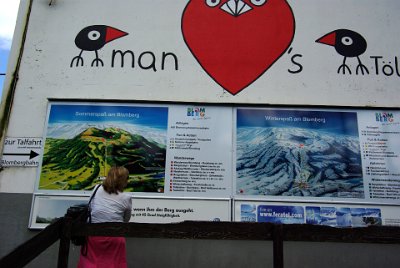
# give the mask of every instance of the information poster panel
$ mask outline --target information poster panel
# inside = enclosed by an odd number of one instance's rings
[[[367,200],[383,202],[392,202],[400,204],[400,112],[393,112],[374,111],[370,112],[359,112],[358,116],[360,132],[360,144],[362,157],[364,177],[364,182]]]
[[[400,204],[400,167],[399,163],[400,147],[400,113],[363,110],[334,111],[336,110],[267,109],[237,108],[236,113],[236,182],[236,196],[250,196],[258,198],[298,200],[297,201],[323,200],[347,202],[358,202]]]
[[[133,205],[131,222],[144,223],[170,223],[186,221],[231,221],[231,203],[230,199],[183,199],[161,199],[139,198],[135,197],[132,199]]]
[[[168,195],[179,196],[224,197],[230,197],[232,189],[232,120],[232,108],[228,107],[196,106],[172,106],[169,111],[168,142],[166,168],[167,177],[165,191]]]
[[[375,225],[400,226],[399,208],[395,206],[378,206],[358,204],[338,204],[322,203],[318,204],[308,203],[297,203],[250,201],[234,201],[234,221],[239,222],[267,222],[281,224],[305,224],[324,225],[334,227],[365,227]]]

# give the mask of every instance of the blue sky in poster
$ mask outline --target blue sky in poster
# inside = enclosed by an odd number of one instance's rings
[[[119,106],[97,105],[52,105],[48,123],[62,123],[85,122],[101,123],[102,122],[116,122],[127,123],[150,126],[156,128],[166,129],[168,121],[168,107],[153,107],[131,106]]]
[[[357,114],[354,112],[342,112],[320,111],[288,110],[272,109],[237,109],[237,127],[290,127],[310,129],[319,130],[344,135],[358,136]]]

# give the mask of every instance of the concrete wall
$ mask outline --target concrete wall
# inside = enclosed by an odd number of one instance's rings
[[[139,238],[127,238],[127,256],[129,267],[158,268],[185,268],[190,267],[194,268],[213,267],[218,268],[225,267],[236,268],[249,267],[253,268],[272,267],[273,262],[272,255],[272,243],[268,241],[201,240],[151,239]],[[367,244],[284,242],[284,257],[285,267],[308,267],[312,268],[357,267],[373,268],[377,267],[396,268],[400,260],[400,245],[389,245]],[[23,194],[1,193],[0,198],[0,242],[0,258],[22,243],[37,234],[39,232],[27,230],[32,194]],[[56,243],[27,265],[27,267],[57,267],[58,243]],[[79,255],[79,248],[71,245],[69,261],[69,267],[76,267]]]

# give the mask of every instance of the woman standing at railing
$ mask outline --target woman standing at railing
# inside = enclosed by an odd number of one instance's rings
[[[131,216],[132,205],[130,196],[122,191],[127,185],[129,171],[124,167],[111,167],[106,178],[95,194],[91,203],[91,217],[92,223],[111,222],[128,222]],[[87,253],[82,251],[79,259],[78,268],[98,268],[102,267],[113,268],[123,268],[127,267],[126,256],[126,241],[124,237],[104,237],[94,236],[87,239]]]

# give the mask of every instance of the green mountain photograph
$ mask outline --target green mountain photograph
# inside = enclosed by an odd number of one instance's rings
[[[72,138],[50,137],[46,137],[39,183],[39,189],[46,190],[90,190],[105,177],[110,167],[115,165],[127,167],[130,174],[126,191],[133,192],[164,192],[166,145],[146,138],[139,134],[133,134],[121,128],[108,126],[102,129],[96,126],[92,127],[88,126],[85,130],[76,135]]]

